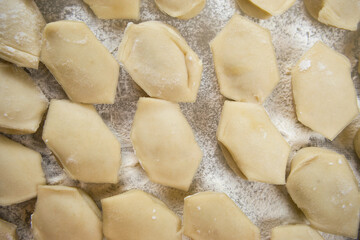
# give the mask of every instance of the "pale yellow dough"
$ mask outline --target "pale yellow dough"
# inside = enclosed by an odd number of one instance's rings
[[[101,212],[91,198],[81,190],[76,188],[63,186],[41,186],[38,190],[38,196],[34,212],[32,216],[32,220],[31,224],[35,240],[78,240],[82,239],[91,240],[103,240],[102,231]]]
[[[47,99],[31,78],[25,71],[11,64],[0,61],[0,79],[1,77],[0,86],[0,132],[11,134],[27,134],[36,132],[42,119],[44,113],[48,105],[48,101]]]
[[[140,6],[141,0],[84,0],[85,3],[89,5],[94,12],[98,18],[105,19],[134,19],[138,20],[140,13]]]
[[[357,98],[353,82],[351,76],[351,65],[349,59],[333,50],[321,42],[317,42],[298,62],[292,71],[292,84],[294,100],[296,108],[297,119],[306,126],[332,140],[357,116],[359,112],[357,104]]]
[[[202,153],[196,141],[191,128],[186,119],[183,115],[178,104],[163,100],[148,98],[140,98],[137,107],[131,131],[131,139],[138,158],[141,164],[151,181],[164,185],[184,190],[188,190],[202,158]]]
[[[154,97],[176,102],[195,102],[202,74],[202,62],[176,30],[170,26],[157,21],[150,21],[137,24],[129,23],[119,47],[118,57],[119,61],[123,63],[125,68],[133,79],[150,97]]]
[[[199,14],[204,7],[206,3],[206,0],[155,0],[155,2],[161,11],[173,17],[186,20],[187,19],[194,17]]]
[[[255,226],[230,198],[225,193],[207,192],[202,192],[185,198],[183,223],[184,227],[184,234],[194,240],[232,240],[236,239],[238,240],[242,239],[251,240],[260,240],[260,232],[257,226]]]
[[[359,129],[356,134],[354,138],[353,145],[354,143],[354,149],[359,159],[360,157],[360,129]]]
[[[42,157],[39,153],[9,139],[2,135],[0,135],[0,206],[5,206],[22,202],[36,197],[38,185],[46,184],[45,176],[41,166]]]
[[[33,0],[2,0],[0,3],[0,57],[19,66],[37,69],[38,67],[41,45],[41,33],[46,23],[42,15]]]
[[[250,103],[244,103],[229,101],[225,101],[220,120],[217,132],[217,138],[226,160],[229,165],[235,173],[248,180],[264,182],[274,184],[285,184],[285,174],[288,158],[290,151],[290,147],[276,128],[272,123],[264,108],[258,104]]]
[[[272,16],[280,15],[290,8],[295,2],[297,0],[237,0],[239,6],[243,12],[250,16],[262,19],[266,19]]]
[[[356,31],[358,23],[360,20],[360,7],[359,0],[304,0],[305,5],[310,15],[319,21],[327,25],[345,29],[347,30]]]
[[[297,225],[284,225],[273,228],[271,232],[271,240],[324,240],[318,232],[310,227],[306,225],[299,224]]]
[[[130,191],[111,197],[103,199],[101,201],[103,212],[103,231],[107,240],[117,240],[121,239],[132,240],[181,240],[181,219],[174,213],[160,200],[140,190],[130,190]]]
[[[357,238],[359,222],[360,198],[358,187],[358,183],[345,157],[335,152],[325,149],[313,147],[308,147],[300,150],[295,156],[292,161],[290,174],[287,180],[286,187],[291,197],[297,205],[303,212],[313,227],[321,231],[353,238]]]
[[[8,222],[4,221],[5,220],[0,219],[0,239],[3,240],[17,240],[18,238],[16,232],[16,230],[17,226]]]
[[[114,58],[105,47],[101,44],[85,23],[73,21],[60,21],[47,24],[43,33],[43,41],[41,55],[41,60],[51,72],[62,87],[70,99],[75,102],[98,104],[110,104],[114,103],[119,73],[119,68],[118,64]]]
[[[230,99],[238,101],[253,102],[262,103],[275,87],[279,80],[279,75],[275,53],[271,38],[270,32],[256,24],[237,14],[235,14],[230,20],[222,31],[210,42],[216,73],[220,87],[221,94]]]
[[[94,183],[118,183],[118,172],[121,163],[120,144],[116,138],[105,124],[92,105],[79,104],[66,100],[51,100],[49,109],[44,126],[42,137],[47,146],[53,153],[60,162],[66,172],[74,179],[85,182]]]

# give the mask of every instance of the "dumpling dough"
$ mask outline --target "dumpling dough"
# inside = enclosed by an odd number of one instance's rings
[[[295,156],[292,161],[290,174],[287,181],[287,189],[291,197],[297,205],[303,212],[313,227],[322,231],[330,233],[349,237],[356,238],[358,233],[359,220],[360,198],[357,181],[345,157],[335,152],[329,150],[313,147],[309,147],[300,150]]]
[[[202,192],[185,198],[183,223],[184,227],[184,234],[194,240],[232,240],[237,239],[256,240],[260,240],[260,232],[259,230],[227,195],[223,193],[209,192]]]
[[[67,173],[74,179],[85,182],[94,183],[118,183],[118,172],[121,163],[120,144],[116,138],[105,124],[92,105],[73,103],[67,100],[51,100],[49,109],[45,123],[42,137],[47,146],[61,163]]]
[[[3,240],[15,240],[19,239],[17,237],[16,230],[17,226],[8,222],[4,221],[5,220],[0,219],[0,239]]]
[[[33,0],[2,0],[0,3],[0,18],[1,22],[0,27],[0,57],[19,66],[38,69],[38,67],[41,45],[41,33],[46,23],[38,8]]]
[[[238,101],[253,102],[262,103],[275,87],[279,80],[279,75],[275,53],[271,38],[270,32],[256,24],[237,14],[235,14],[230,20],[222,31],[210,42],[216,73],[220,87],[220,92],[226,97]]]
[[[102,231],[101,212],[91,198],[81,190],[76,188],[63,186],[41,186],[38,190],[38,196],[34,212],[32,216],[32,220],[31,224],[35,240],[77,240],[81,239],[92,240],[102,240]]]
[[[119,47],[118,57],[119,61],[123,63],[125,68],[133,79],[150,97],[154,97],[176,102],[195,102],[202,74],[202,62],[198,57],[191,49],[186,42],[175,29],[165,24],[154,21],[150,21],[137,24],[130,23],[126,29],[122,40]]]
[[[276,227],[272,229],[271,234],[271,240],[324,240],[318,232],[310,227],[306,225],[298,224],[300,225],[285,225]]]
[[[2,135],[0,135],[0,206],[5,206],[22,202],[34,198],[37,194],[37,186],[40,185],[46,184],[45,176],[41,166],[42,157],[39,153],[9,139]]]
[[[360,7],[359,0],[304,0],[305,5],[310,15],[319,21],[327,25],[330,25],[335,27],[342,28],[347,30],[356,31],[358,23],[360,20]]]
[[[360,129],[359,129],[356,134],[354,138],[354,148],[357,155],[359,159],[360,157]]]
[[[217,132],[217,138],[226,160],[229,165],[234,172],[248,180],[264,182],[274,184],[285,184],[285,175],[287,162],[290,151],[290,147],[276,128],[272,123],[263,107],[257,104],[225,101],[220,120]]]
[[[188,190],[202,158],[202,153],[196,141],[191,128],[186,119],[183,115],[178,104],[163,100],[148,98],[140,98],[137,107],[131,132],[131,140],[139,160],[151,181],[164,185],[184,190]]]
[[[48,101],[41,91],[36,85],[32,79],[27,75],[25,71],[11,64],[0,61],[0,79],[1,77],[0,86],[0,132],[12,134],[24,134],[36,132],[42,119],[42,117],[48,105]]]
[[[62,87],[70,99],[75,102],[99,104],[110,104],[114,103],[119,73],[119,68],[118,64],[114,58],[108,51],[96,38],[89,28],[83,22],[69,21],[59,21],[47,24],[43,33],[43,41],[41,55],[41,60],[51,72]]]
[[[179,217],[174,213],[160,200],[140,190],[130,190],[128,192],[111,197],[103,199],[101,201],[103,212],[103,228],[104,234],[107,240],[116,240],[120,239],[135,240],[181,240],[181,222]]]
[[[239,6],[243,12],[252,17],[263,19],[266,19],[272,16],[280,15],[290,8],[295,2],[297,0],[237,0]]]
[[[204,7],[206,3],[206,0],[155,0],[155,2],[161,11],[173,17],[186,20],[187,19],[194,17],[199,14]]]
[[[89,5],[94,12],[98,18],[105,19],[134,19],[138,20],[140,13],[140,0],[84,0],[85,3]]]
[[[292,71],[292,82],[293,94],[296,107],[296,112],[298,120],[306,126],[332,140],[358,115],[357,97],[351,76],[351,65],[348,59],[330,48],[321,42],[317,42],[298,62]]]

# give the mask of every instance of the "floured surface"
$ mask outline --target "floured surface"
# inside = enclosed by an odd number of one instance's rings
[[[262,239],[270,239],[270,229],[280,224],[299,223],[304,222],[302,214],[297,210],[287,194],[285,187],[246,181],[235,175],[227,165],[216,140],[216,131],[224,99],[220,94],[213,64],[209,43],[224,26],[234,13],[240,11],[233,0],[208,0],[205,8],[197,17],[186,21],[174,19],[160,12],[153,0],[142,0],[140,21],[160,20],[177,28],[190,46],[202,60],[204,65],[203,76],[196,103],[181,104],[182,111],[192,127],[200,147],[205,155],[188,193],[151,183],[135,158],[130,140],[130,130],[138,98],[146,94],[135,85],[127,73],[121,67],[115,105],[96,105],[97,110],[109,127],[119,139],[122,145],[122,156],[123,162],[120,172],[120,181],[118,185],[102,184],[80,184],[67,177],[41,139],[41,129],[33,135],[11,136],[11,138],[41,153],[44,159],[43,166],[45,170],[48,183],[81,187],[92,196],[98,205],[100,199],[120,193],[133,188],[139,188],[158,197],[182,218],[183,208],[183,197],[202,191],[218,191],[226,193],[261,230]],[[272,121],[292,147],[291,158],[300,147],[311,146],[325,147],[344,154],[348,158],[358,180],[360,180],[360,161],[355,155],[352,143],[356,130],[360,127],[360,116],[332,142],[305,127],[297,121],[293,104],[290,70],[300,58],[316,41],[321,40],[350,59],[352,66],[352,77],[358,93],[360,92],[359,76],[356,70],[360,50],[359,31],[351,32],[326,26],[316,21],[307,13],[302,1],[297,1],[295,5],[283,14],[268,20],[253,20],[271,31],[279,65],[281,80],[264,105]],[[47,22],[67,19],[85,21],[98,38],[110,51],[115,56],[125,28],[129,21],[121,20],[98,20],[88,6],[80,0],[66,0],[59,1],[35,0]],[[30,217],[35,205],[35,199],[24,203],[6,207],[0,207],[0,217],[17,225],[20,239],[33,239],[30,230]],[[67,98],[60,86],[41,63],[38,71],[30,69],[30,74],[48,98]],[[322,234],[326,240],[342,240],[347,238],[326,234]]]

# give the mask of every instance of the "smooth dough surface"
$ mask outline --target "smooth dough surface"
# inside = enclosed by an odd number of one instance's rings
[[[294,4],[296,0],[237,0],[239,6],[243,12],[250,16],[262,19],[266,19],[272,16],[274,16],[282,14]]]
[[[209,192],[202,192],[185,198],[183,222],[184,228],[184,234],[194,240],[232,240],[237,239],[256,240],[260,240],[260,232],[257,226],[255,226],[230,198],[225,193]]]
[[[160,200],[140,190],[130,190],[130,191],[111,197],[103,199],[101,201],[103,212],[103,224],[104,234],[107,240],[117,240],[121,239],[132,240],[181,240],[181,219],[174,213]]]
[[[310,222],[313,227],[321,231],[353,238],[356,238],[358,233],[359,220],[360,198],[357,181],[345,157],[335,152],[325,149],[313,147],[301,149],[295,156],[292,161],[290,174],[287,180],[286,187],[292,199],[302,211]]]
[[[191,128],[186,119],[183,115],[178,104],[159,99],[145,98],[139,98],[131,132],[131,140],[136,152],[136,155],[151,181],[164,185],[184,190],[188,190],[202,158],[202,153],[196,141]]]
[[[22,202],[34,198],[37,194],[37,189],[38,185],[46,184],[45,176],[41,166],[42,157],[39,153],[7,138],[0,134],[0,206],[5,206]]]
[[[319,21],[327,25],[345,29],[347,30],[356,31],[358,23],[360,20],[360,7],[359,0],[304,0],[305,5],[310,15]]]
[[[34,212],[32,216],[32,220],[31,224],[35,240],[77,240],[81,239],[92,240],[103,240],[102,231],[101,212],[91,198],[81,190],[76,188],[63,186],[40,186],[38,190],[38,196]]]
[[[356,134],[354,138],[354,149],[359,159],[360,157],[360,129],[359,129]]]
[[[318,232],[310,227],[306,225],[300,224],[296,225],[284,225],[273,228],[271,232],[271,240],[324,240]]]
[[[237,14],[235,14],[220,33],[210,42],[216,73],[220,87],[221,94],[230,99],[238,101],[253,102],[262,103],[275,87],[279,80],[279,75],[275,53],[269,30],[262,28],[257,24]]]
[[[36,85],[29,75],[23,70],[11,64],[0,61],[0,79],[1,77],[0,86],[0,132],[11,134],[27,134],[36,132],[42,119],[42,117],[48,105],[48,101],[40,89]]]
[[[0,57],[21,67],[25,67],[37,69],[38,67],[41,45],[41,33],[46,23],[42,15],[33,0],[2,0],[0,3],[0,14],[1,18],[0,31]]]
[[[53,153],[60,162],[66,172],[74,179],[85,182],[94,183],[118,183],[118,172],[121,163],[120,144],[116,138],[105,124],[92,105],[88,105],[76,103],[66,100],[51,100],[49,109],[44,126],[42,137],[47,146]]]
[[[199,14],[204,7],[206,3],[206,0],[155,0],[155,2],[161,11],[173,17],[186,20],[187,19],[194,17]]]
[[[119,47],[118,57],[119,61],[123,63],[125,68],[136,83],[151,97],[159,98],[175,102],[195,102],[201,79],[202,71],[202,62],[176,30],[170,26],[157,21],[150,21],[137,24],[129,23]]]
[[[16,230],[17,226],[8,222],[4,221],[5,220],[0,219],[0,239],[3,240],[15,240],[19,239],[17,237]]]
[[[285,184],[285,175],[287,162],[290,151],[290,147],[276,128],[272,123],[264,108],[258,104],[250,103],[245,103],[229,101],[225,101],[220,120],[217,132],[217,138],[226,160],[234,172],[248,180],[264,182],[274,184]]]
[[[294,100],[296,108],[297,119],[306,126],[332,140],[357,116],[359,112],[357,104],[357,98],[354,85],[351,76],[351,65],[348,59],[330,48],[321,42],[317,42],[304,56],[302,56],[292,71],[292,84]]]
[[[110,104],[114,103],[119,73],[119,68],[118,64],[114,58],[109,52],[97,39],[85,23],[74,21],[58,21],[47,24],[43,33],[43,40],[41,54],[41,60],[51,72],[62,87],[70,99],[75,102],[98,104]]]
[[[98,18],[105,19],[134,19],[138,20],[140,13],[140,6],[141,0],[84,0],[85,3],[89,5],[94,12]]]

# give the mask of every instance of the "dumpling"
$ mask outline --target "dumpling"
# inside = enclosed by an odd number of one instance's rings
[[[91,198],[81,190],[76,188],[63,186],[41,186],[38,190],[38,196],[31,223],[35,240],[77,240],[81,239],[92,240],[103,240],[102,231],[101,212]]]
[[[130,190],[130,191],[114,196],[107,198],[101,200],[103,212],[103,231],[107,240],[116,240],[120,239],[135,240],[181,240],[181,219],[174,213],[160,200],[140,190]]]
[[[358,23],[360,20],[360,7],[359,0],[304,0],[305,5],[310,15],[319,21],[327,25],[330,25],[335,27],[342,28],[347,30],[356,31]]]
[[[137,107],[131,131],[131,140],[135,150],[136,155],[151,181],[164,185],[184,190],[188,190],[202,158],[202,153],[196,141],[191,128],[186,119],[183,115],[178,104],[159,99],[145,98],[140,98]]]
[[[92,105],[79,104],[66,100],[51,100],[49,109],[44,126],[42,137],[47,146],[53,153],[60,162],[64,169],[72,178],[83,182],[94,183],[118,183],[118,172],[121,163],[120,144],[116,138],[105,124]]]
[[[324,240],[318,232],[310,227],[306,225],[300,224],[296,224],[298,225],[284,225],[273,228],[271,232],[271,240]]]
[[[272,16],[280,15],[290,8],[295,2],[297,0],[237,0],[239,6],[243,12],[252,17],[254,17],[262,19],[266,19]]]
[[[0,206],[5,206],[22,202],[36,197],[38,185],[42,185],[46,184],[45,176],[41,166],[42,157],[39,153],[9,139],[2,135],[0,135]]]
[[[357,98],[353,82],[351,76],[351,65],[348,59],[330,48],[321,42],[317,42],[304,56],[302,56],[292,71],[292,84],[294,100],[296,108],[297,119],[306,126],[332,140],[357,116],[359,112],[357,104]]]
[[[4,59],[17,65],[23,67],[33,68],[38,69],[39,58],[41,49],[41,33],[46,23],[42,15],[33,0],[0,0],[0,18],[1,22],[0,27],[0,58]]]
[[[59,21],[47,24],[43,33],[43,40],[41,54],[41,60],[51,72],[62,87],[70,99],[75,102],[98,104],[110,104],[114,103],[119,73],[119,68],[118,64],[114,58],[109,52],[96,38],[89,28],[83,22],[71,21]]]
[[[274,184],[285,184],[285,177],[287,162],[290,151],[290,147],[276,128],[272,123],[264,108],[258,104],[234,102],[230,101],[225,101],[220,120],[217,132],[217,139],[227,162],[234,172],[248,180],[264,182]]]
[[[4,221],[5,220],[0,219],[0,239],[3,240],[15,240],[19,239],[17,237],[16,230],[17,226],[8,222]]]
[[[174,28],[160,22],[152,21],[137,24],[130,23],[127,27],[123,38],[119,46],[118,59],[129,73],[132,78],[150,97],[154,97],[176,102],[195,102],[202,74],[202,62],[195,53],[191,49],[186,42]]]
[[[140,13],[140,6],[141,0],[105,0],[107,1],[101,0],[84,0],[85,3],[89,5],[94,12],[98,18],[105,19],[134,19],[138,20]]]
[[[204,7],[206,3],[206,0],[155,0],[156,5],[158,6],[161,11],[173,17],[186,20],[191,18],[194,17],[199,14]]]
[[[359,159],[360,157],[360,129],[359,129],[356,134],[354,138],[354,149]]]
[[[275,53],[269,30],[265,29],[241,16],[236,13],[230,20],[222,31],[210,42],[216,73],[220,87],[221,94],[230,99],[238,101],[253,102],[262,103],[273,90],[279,80],[279,75]]]
[[[33,133],[37,130],[48,105],[48,101],[40,89],[36,85],[29,75],[27,75],[25,71],[11,64],[0,61],[0,79],[1,77],[0,86],[0,132],[12,134],[24,134]]]
[[[325,149],[313,147],[308,147],[300,150],[295,156],[292,161],[290,174],[287,181],[286,187],[291,197],[297,205],[303,212],[313,227],[321,231],[353,238],[357,238],[359,222],[360,198],[358,187],[358,183],[345,157],[335,152]]]
[[[184,228],[184,234],[194,240],[232,240],[237,239],[256,240],[260,240],[260,232],[259,230],[227,195],[223,193],[211,192],[202,192],[185,198],[183,222]]]

